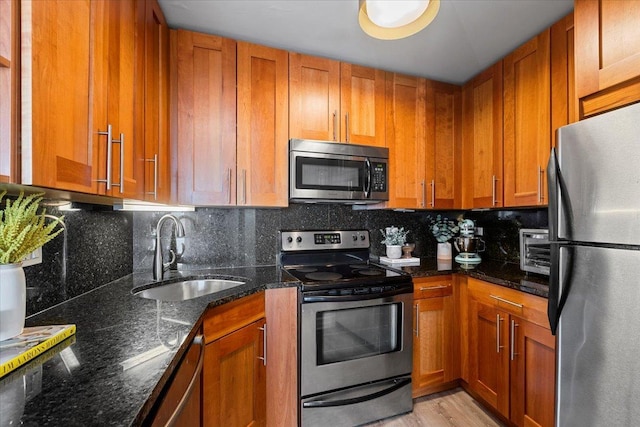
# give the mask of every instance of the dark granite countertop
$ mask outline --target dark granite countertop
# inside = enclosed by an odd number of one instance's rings
[[[77,330],[74,336],[0,380],[0,425],[54,426],[95,425],[108,426],[139,425],[143,421],[196,332],[206,308],[214,306],[273,287],[296,285],[288,275],[282,276],[278,267],[266,267],[192,270],[168,276],[170,282],[192,277],[216,277],[246,280],[246,284],[210,295],[181,302],[160,302],[133,295],[131,290],[153,282],[150,274],[134,273],[30,317],[25,326],[52,324],[76,324]]]
[[[195,277],[216,277],[246,280],[246,284],[210,295],[181,302],[159,302],[132,295],[132,289],[140,290],[153,283],[149,273],[134,273],[30,317],[26,326],[53,324],[76,324],[77,332],[74,336],[0,380],[0,425],[19,424],[30,426],[112,425],[116,426],[141,425],[197,330],[206,309],[270,288],[295,285],[299,283],[275,266],[220,269],[191,269],[169,275],[163,283]],[[525,274],[514,264],[485,260],[472,270],[461,269],[454,261],[452,265],[439,265],[435,258],[422,258],[420,267],[402,267],[414,277],[427,277],[445,274],[458,273],[544,297],[549,293],[547,279],[543,276]]]
[[[421,258],[421,266],[402,267],[401,269],[409,273],[414,277],[427,277],[453,273],[462,274],[492,283],[546,298],[548,298],[548,277],[536,274],[523,272],[518,264],[492,260],[484,260],[472,269],[464,269],[454,261],[449,263],[440,261],[434,258]]]

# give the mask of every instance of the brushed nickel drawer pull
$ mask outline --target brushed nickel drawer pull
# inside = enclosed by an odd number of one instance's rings
[[[263,366],[267,366],[267,324],[265,323],[263,327],[259,327],[258,329],[263,332],[263,357],[258,356],[257,359],[262,360],[263,362]]]
[[[433,290],[437,289],[441,289],[450,287],[450,285],[440,285],[436,286],[428,287],[423,287],[419,288],[420,291]]]
[[[504,347],[500,345],[500,334],[501,336],[500,329],[500,323],[503,319],[501,318],[499,312],[496,316],[496,352],[500,354],[500,349]]]
[[[515,306],[519,308],[523,308],[523,305],[518,303],[513,302],[497,296],[491,295],[490,294],[490,298],[492,298],[498,301],[502,302]]]

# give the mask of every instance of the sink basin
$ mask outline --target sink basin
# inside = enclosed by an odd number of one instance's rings
[[[144,290],[136,293],[135,295],[145,298],[163,301],[183,301],[203,296],[245,284],[245,282],[225,279],[193,279],[162,285]]]

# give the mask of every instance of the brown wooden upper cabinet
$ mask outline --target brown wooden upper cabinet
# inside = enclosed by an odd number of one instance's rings
[[[459,86],[433,81],[427,81],[427,85],[433,88],[427,91],[426,122],[426,172],[425,176],[427,187],[426,203],[428,208],[445,209],[459,208],[461,204],[461,160],[460,156],[462,137],[462,111],[461,90]]]
[[[242,42],[238,42],[237,59],[237,137],[238,205],[261,206],[288,206],[288,51]]]
[[[388,207],[413,209],[418,208],[425,208],[427,203],[427,194],[425,174],[426,166],[426,111],[427,81],[422,78],[391,73],[387,73],[386,83],[387,87],[387,114],[386,139],[389,150],[389,179],[390,183]]]
[[[574,22],[573,13],[570,13],[552,26],[550,30],[551,44],[551,146],[556,147],[556,131],[559,127],[578,121],[578,105],[575,91]]]
[[[170,146],[169,129],[169,29],[161,9],[156,1],[138,2],[143,24],[141,30],[145,36],[145,47],[142,67],[144,71],[144,85],[139,85],[139,89],[143,91],[136,94],[144,100],[144,118],[138,136],[144,140],[144,187],[142,191],[144,199],[149,201],[167,203],[171,201]]]
[[[547,29],[505,57],[503,61],[503,89],[504,93],[503,106],[504,119],[503,123],[504,153],[504,207],[546,205],[546,170],[550,149],[550,31]]]
[[[19,36],[18,31],[19,13],[17,1],[1,0],[0,5],[0,183],[7,182],[17,182],[18,177],[17,158],[17,119],[20,113],[16,100],[17,88],[19,84]]]
[[[640,1],[636,0],[574,0],[575,31],[576,85],[577,96],[580,101],[580,119],[625,105],[640,101],[640,38],[637,25],[640,21]]]
[[[463,88],[463,114],[464,118],[463,129],[462,170],[462,195],[464,208],[486,208],[503,206],[503,62],[499,61],[466,83]]]
[[[31,185],[118,197],[144,199],[145,133],[142,124],[145,113],[145,31],[145,6],[133,0],[117,2],[102,2],[65,0],[21,3],[23,30],[22,58],[23,82],[22,103],[24,112],[22,124],[22,184]]]
[[[385,75],[384,71],[323,58],[304,55],[297,53],[289,53],[290,116],[289,121],[289,134],[291,138],[311,139],[379,146],[385,146]]]
[[[178,30],[177,35],[177,157],[178,202],[187,204],[202,205],[287,206],[287,175],[288,60],[287,51],[231,40],[217,36]]]

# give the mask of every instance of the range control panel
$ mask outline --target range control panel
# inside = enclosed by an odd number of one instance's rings
[[[281,231],[281,247],[282,251],[333,250],[338,249],[365,249],[370,247],[369,230],[324,231],[319,230],[311,231]]]

